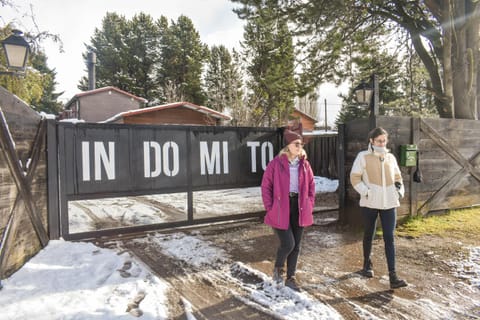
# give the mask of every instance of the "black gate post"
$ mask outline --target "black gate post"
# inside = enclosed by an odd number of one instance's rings
[[[342,226],[347,222],[345,210],[346,185],[345,158],[345,124],[339,124],[338,128],[337,147],[338,176],[339,186],[338,185],[339,193],[339,222]]]
[[[193,213],[193,190],[192,169],[191,171],[192,165],[192,159],[191,152],[192,154],[191,148],[192,150],[192,133],[191,128],[186,129],[187,135],[186,139],[187,145],[187,184],[188,182],[187,191],[187,221],[189,222],[193,222],[194,218]]]
[[[409,194],[410,202],[410,216],[417,216],[417,197],[418,193],[417,188],[417,184],[414,180],[414,169],[410,167],[410,196]],[[412,144],[418,145],[420,138],[420,118],[415,118],[411,117],[411,138]],[[419,155],[417,152],[417,158]]]
[[[60,215],[59,206],[58,163],[57,132],[56,119],[47,119],[47,182],[48,202],[47,206],[48,210],[48,230],[50,239],[60,239]]]
[[[60,236],[66,240],[70,240],[69,232],[68,211],[67,190],[66,192],[67,185],[65,155],[66,154],[65,147],[65,125],[57,126],[58,142],[58,177],[59,185],[58,200],[59,202]]]

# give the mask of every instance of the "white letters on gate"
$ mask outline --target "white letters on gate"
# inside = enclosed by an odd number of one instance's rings
[[[156,177],[160,175],[163,169],[165,176],[174,176],[178,174],[179,170],[179,147],[175,142],[169,141],[163,144],[163,149],[158,142],[154,141],[144,141],[144,178],[152,178]],[[153,149],[155,167],[153,171],[151,170],[150,163],[151,165],[150,149]],[[170,163],[170,153],[172,156],[172,163]]]
[[[161,171],[161,149],[160,144],[154,141],[144,141],[144,177],[148,178],[149,177],[156,177],[160,175]],[[150,164],[151,163],[150,156],[150,148],[152,148],[154,152],[155,167],[155,171],[151,171]]]
[[[178,144],[172,141],[168,141],[161,145],[155,141],[143,141],[144,165],[144,178],[154,178],[159,176],[163,173],[165,176],[172,177],[178,175],[180,167],[179,154],[179,148]],[[212,141],[210,150],[208,141],[200,141],[200,165],[201,175],[225,174],[229,174],[229,156],[228,141]],[[94,141],[93,144],[93,176],[95,181],[102,181],[102,166],[106,174],[107,180],[113,180],[116,178],[115,165],[115,142]],[[267,165],[273,158],[274,147],[271,142],[248,141],[247,146],[250,150],[251,172],[256,174],[257,170],[257,149],[260,148],[261,166],[264,171]],[[91,151],[91,142],[87,141],[82,141],[82,175],[83,181],[91,181],[92,174],[90,157]]]
[[[223,141],[222,146],[222,154],[220,152],[220,141],[212,141],[211,155],[209,152],[208,145],[207,141],[200,141],[200,161],[201,175],[210,174],[208,175],[217,174],[229,174],[228,149],[228,141]],[[221,172],[221,154],[223,157],[223,172]]]
[[[166,176],[174,176],[178,174],[179,170],[179,149],[178,145],[174,142],[168,142],[163,145],[163,169]],[[168,156],[171,149],[172,154],[173,164],[172,163],[173,168],[171,170],[169,160],[170,159]]]
[[[101,174],[102,172],[101,168],[101,164],[103,164],[108,180],[115,180],[115,143],[111,141],[108,142],[108,154],[105,148],[104,142],[98,141],[93,141],[94,149],[94,177],[96,181],[100,181],[102,178]],[[86,141],[82,141],[82,175],[83,181],[90,181],[91,176],[90,163],[90,142]]]
[[[261,145],[261,161],[262,169],[265,170],[268,163],[270,161],[273,159],[273,150],[274,152],[273,144],[270,142],[263,142]],[[256,148],[260,146],[260,142],[256,141],[248,141],[247,143],[247,147],[248,147],[252,150],[250,151],[251,157],[251,170],[252,174],[257,172],[257,167],[256,163],[257,161]],[[267,151],[268,153],[268,159],[267,156]]]
[[[274,157],[274,148],[272,143],[270,142],[263,142],[261,148],[261,159],[262,169],[265,170],[267,166],[267,165]],[[267,156],[267,151],[268,153],[268,159]]]

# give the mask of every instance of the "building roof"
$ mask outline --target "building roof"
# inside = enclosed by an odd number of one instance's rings
[[[111,122],[115,122],[121,118],[138,115],[140,114],[152,112],[174,108],[182,107],[197,111],[198,112],[206,114],[215,118],[226,120],[231,120],[232,117],[219,112],[204,106],[200,106],[189,102],[176,102],[162,105],[137,109],[126,111],[119,113],[108,119],[102,122],[106,123]]]
[[[294,112],[298,112],[299,113],[306,118],[310,119],[311,120],[316,123],[317,122],[319,122],[316,119],[302,111],[296,108],[292,111]]]
[[[76,94],[65,104],[65,108],[66,108],[71,105],[74,101],[81,97],[96,94],[107,91],[115,91],[119,93],[127,96],[131,98],[139,101],[143,103],[147,103],[149,101],[141,97],[136,96],[132,94],[115,87],[111,86],[106,86],[108,87],[104,87],[92,90],[84,91]]]

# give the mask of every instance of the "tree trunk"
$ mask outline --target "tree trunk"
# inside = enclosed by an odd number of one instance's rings
[[[443,68],[444,96],[446,100],[450,103],[450,113],[452,117],[455,113],[454,111],[455,109],[453,99],[453,82],[452,59],[452,44],[453,22],[450,18],[452,16],[451,7],[451,0],[444,0],[442,8],[442,25],[446,27],[443,28],[444,43],[443,48]]]
[[[455,112],[454,117],[461,119],[477,119],[476,96],[476,72],[478,61],[478,24],[472,11],[474,6],[471,0],[463,0],[461,1],[455,1],[454,16],[454,27],[456,44],[453,48],[452,55],[454,63],[453,85],[454,107]],[[472,35],[476,30],[477,33]]]
[[[438,113],[441,118],[453,118],[452,109],[452,102],[445,95],[444,87],[442,81],[439,70],[435,62],[429,54],[425,48],[421,38],[415,30],[409,30],[414,48],[417,53],[422,61],[430,77],[431,83],[431,87],[434,97],[434,101],[437,108]]]
[[[467,12],[472,12],[468,22],[467,37],[467,44],[470,49],[467,57],[471,73],[470,78],[472,82],[468,93],[470,97],[470,108],[475,117],[474,119],[479,120],[480,118],[479,102],[480,96],[480,87],[479,89],[480,74],[480,23],[478,23],[478,17],[480,13],[480,7],[477,2],[475,10],[470,0],[469,6],[466,7]]]
[[[476,90],[477,94],[477,120],[480,119],[480,80],[480,54],[477,54],[477,72],[476,70],[477,76],[477,86]]]

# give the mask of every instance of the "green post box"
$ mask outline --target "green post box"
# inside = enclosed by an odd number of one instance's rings
[[[400,148],[400,165],[409,167],[416,166],[417,150],[417,145],[413,144],[409,144],[407,145],[401,145]]]

